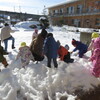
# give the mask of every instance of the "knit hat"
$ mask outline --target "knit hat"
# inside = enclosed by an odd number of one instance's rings
[[[3,24],[6,26],[9,26],[9,24],[7,23]]]
[[[99,37],[99,34],[97,32],[93,32],[91,36],[91,38],[95,38]]]
[[[76,40],[74,39],[72,39],[72,45],[76,45]]]
[[[69,49],[69,47],[66,43],[65,47],[68,51]]]
[[[21,43],[21,47],[23,47],[27,45],[25,44],[27,43],[23,42]]]
[[[53,34],[52,33],[48,33],[47,36],[48,37],[53,37]]]
[[[35,31],[36,34],[38,31],[38,29],[33,30]]]

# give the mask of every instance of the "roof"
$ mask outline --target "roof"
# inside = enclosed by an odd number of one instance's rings
[[[66,4],[72,3],[80,0],[69,0],[66,2],[54,5],[50,7],[48,7],[48,9],[51,8],[55,7]]]

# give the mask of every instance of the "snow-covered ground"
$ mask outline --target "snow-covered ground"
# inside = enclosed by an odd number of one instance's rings
[[[34,63],[36,62],[30,62],[30,63],[25,69],[21,68],[21,64],[20,59],[16,60],[15,59],[18,52],[18,48],[20,47],[20,43],[22,42],[26,42],[28,46],[29,44],[30,46],[33,31],[25,31],[22,29],[18,29],[21,31],[17,31],[14,33],[11,34],[15,37],[15,43],[16,49],[14,50],[11,49],[11,41],[9,41],[9,49],[8,47],[9,52],[12,52],[10,54],[5,56],[6,57],[9,64],[8,68],[5,69],[1,63],[0,62],[0,67],[2,70],[0,73],[0,100],[61,100],[59,99],[63,96],[67,96],[68,97],[67,100],[75,100],[76,96],[74,95],[70,95],[77,89],[82,89],[85,91],[90,91],[88,90],[95,88],[92,86],[96,86],[100,85],[100,79],[95,77],[91,75],[90,71],[89,71],[92,66],[91,62],[89,62],[87,58],[77,58],[79,57],[75,55],[75,53],[70,56],[75,59],[74,63],[67,64],[62,61],[58,61],[58,67],[56,70],[53,66],[53,64],[52,63],[52,68],[50,69],[46,66],[47,60],[46,58],[41,62],[37,64]],[[70,47],[70,51],[74,48],[71,44],[72,37],[78,40],[79,40],[80,36],[80,34],[76,32],[72,32],[64,28],[58,27],[52,27],[53,30],[49,29],[47,31],[53,33],[56,40],[60,40],[60,41],[63,46],[67,43]],[[88,52],[85,54],[88,58],[90,56],[90,52]],[[3,42],[2,45],[3,46],[4,46]],[[39,32],[41,31],[40,29]]]

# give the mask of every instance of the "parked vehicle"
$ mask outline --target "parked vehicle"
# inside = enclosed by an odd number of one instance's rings
[[[20,28],[31,29],[37,28],[40,29],[41,27],[41,25],[39,21],[22,21],[24,22],[20,22],[14,25],[14,27]]]

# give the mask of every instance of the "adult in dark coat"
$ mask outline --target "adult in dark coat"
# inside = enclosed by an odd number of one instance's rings
[[[47,36],[47,38],[44,44],[44,53],[47,57],[48,61],[47,60],[47,65],[50,69],[51,67],[51,61],[53,58],[53,62],[56,69],[58,67],[57,60],[56,62],[58,49],[59,48],[58,44],[55,40],[52,33],[49,33]]]
[[[42,61],[44,58],[43,51],[43,47],[44,41],[47,35],[47,31],[44,29],[43,28],[41,32],[37,37],[37,38],[32,41],[30,47],[30,49],[33,55],[35,60],[38,61]]]

